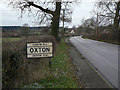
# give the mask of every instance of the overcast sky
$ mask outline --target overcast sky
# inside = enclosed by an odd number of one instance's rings
[[[0,0],[0,26],[13,26],[11,25],[17,26],[21,26],[25,23],[27,23],[31,26],[37,26],[35,25],[37,24],[33,23],[34,19],[29,17],[26,15],[24,15],[22,19],[19,19],[19,18],[21,14],[21,12],[17,10],[12,8],[13,7],[8,6],[8,2],[4,0]],[[80,4],[76,5],[74,5],[73,10],[72,19],[72,23],[70,24],[65,24],[65,26],[67,26],[71,27],[75,25],[76,26],[81,24],[81,20],[84,18],[86,19],[90,17],[91,17],[91,12],[93,9],[95,0],[89,0],[91,1],[86,0],[82,0],[82,2]]]

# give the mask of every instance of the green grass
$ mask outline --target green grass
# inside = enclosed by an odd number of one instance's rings
[[[2,41],[7,42],[12,42],[21,40],[21,38],[19,37],[2,37]]]
[[[46,88],[78,88],[79,86],[78,82],[75,78],[75,70],[73,66],[70,61],[70,59],[68,53],[68,48],[65,42],[65,39],[61,39],[63,40],[60,42],[55,55],[51,61],[52,61],[52,73],[50,75],[43,79],[37,81],[37,84],[39,85],[35,86],[33,85],[35,84],[27,85],[28,88],[38,87],[38,86]]]

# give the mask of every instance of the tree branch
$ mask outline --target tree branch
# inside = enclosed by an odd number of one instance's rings
[[[104,3],[109,11],[114,14],[116,14],[109,8],[109,4]]]
[[[107,17],[113,19],[114,19],[114,17],[106,15],[101,14],[98,16]]]
[[[26,2],[30,5],[28,6],[32,6],[35,7],[45,12],[53,15],[54,13],[55,12],[47,9],[42,8],[42,7],[37,5],[32,2]]]
[[[104,16],[98,23],[98,26],[105,18]]]

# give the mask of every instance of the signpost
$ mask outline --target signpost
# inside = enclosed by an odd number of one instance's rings
[[[47,57],[45,58],[50,57],[48,58],[52,57],[53,57],[53,43],[51,42],[42,42],[38,43],[27,43],[27,58],[38,58]]]
[[[52,70],[51,67],[51,62],[50,58],[54,57],[53,56],[53,43],[51,42],[33,42],[35,43],[31,42],[33,43],[28,42],[27,45],[27,57],[28,59],[32,59],[33,57],[33,59],[38,58],[49,58],[49,62],[50,72],[50,74]],[[28,70],[30,73],[30,65],[29,63]]]

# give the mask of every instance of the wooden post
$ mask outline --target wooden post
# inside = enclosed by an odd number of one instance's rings
[[[31,69],[30,61],[28,61],[28,81],[30,84],[30,70],[31,72],[30,67]]]
[[[51,66],[52,62],[51,64],[51,58],[49,59],[49,63],[50,75],[52,72],[52,64]]]

